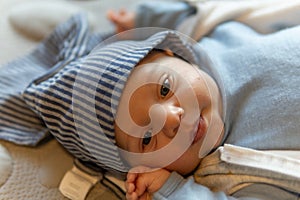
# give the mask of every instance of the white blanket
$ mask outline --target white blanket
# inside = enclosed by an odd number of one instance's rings
[[[197,14],[192,16],[179,25],[178,30],[198,41],[201,38],[208,33],[219,24],[231,20],[242,22],[250,26],[260,33],[270,33],[282,28],[300,24],[300,0],[263,0],[265,1],[256,0],[234,1],[230,0],[228,1],[208,1],[202,2],[192,1],[192,3],[197,9]]]

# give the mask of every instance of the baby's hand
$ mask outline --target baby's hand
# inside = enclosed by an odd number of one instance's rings
[[[137,167],[139,168],[133,168],[127,175],[127,179],[125,183],[126,193],[126,198],[129,200],[146,200],[151,199],[152,194],[160,189],[169,177],[170,176],[170,172],[164,169],[160,169],[153,171],[149,172],[149,168],[141,167]]]
[[[129,11],[122,9],[118,11],[109,10],[107,13],[107,18],[114,24],[116,28],[116,32],[118,33],[134,28],[135,24],[135,19],[136,15],[135,12]]]

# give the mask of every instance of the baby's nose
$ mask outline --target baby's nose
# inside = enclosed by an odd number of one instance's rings
[[[149,111],[149,115],[151,119],[151,124],[152,130],[154,134],[160,133],[165,134],[168,138],[173,138],[176,134],[180,125],[182,117],[184,113],[184,109],[181,107],[171,103],[166,103],[168,104],[158,104],[152,105],[152,106]]]
[[[176,134],[180,125],[182,116],[183,116],[184,112],[183,108],[179,107],[181,106],[169,105],[164,106],[164,107],[166,114],[166,120],[162,130],[164,134],[168,137],[173,138]]]

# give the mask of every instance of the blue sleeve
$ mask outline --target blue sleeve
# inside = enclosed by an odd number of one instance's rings
[[[196,13],[196,8],[195,8],[184,2],[166,2],[152,1],[148,1],[138,5],[136,13],[136,17],[135,26],[138,27],[162,27],[171,29],[175,29],[185,18],[191,15]]]
[[[172,172],[171,176],[169,178],[162,188],[154,194],[154,199],[161,200],[165,200],[169,199],[176,200],[197,200],[201,199],[210,200],[232,200],[236,199],[234,197],[226,196],[225,193],[221,192],[217,192],[215,193],[209,190],[208,188],[194,182],[194,179],[192,178],[185,179],[181,176],[175,172]]]
[[[293,199],[298,199],[294,194],[277,187],[272,186],[267,184],[253,184],[238,191],[232,196],[228,196],[223,192],[213,192],[206,187],[196,183],[192,177],[185,179],[181,176],[173,171],[170,177],[160,190],[156,192],[153,196],[155,200],[183,200],[197,200],[201,199],[210,200],[270,200]]]

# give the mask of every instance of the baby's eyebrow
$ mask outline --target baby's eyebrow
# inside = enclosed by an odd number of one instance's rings
[[[167,48],[165,49],[153,49],[153,51],[161,52],[167,55],[172,57],[176,57],[183,60],[188,63],[191,63],[183,57],[177,53],[173,52],[171,49]]]
[[[175,56],[175,55],[169,48],[163,49],[158,49],[154,48],[152,52],[158,52],[163,53],[169,56]]]

